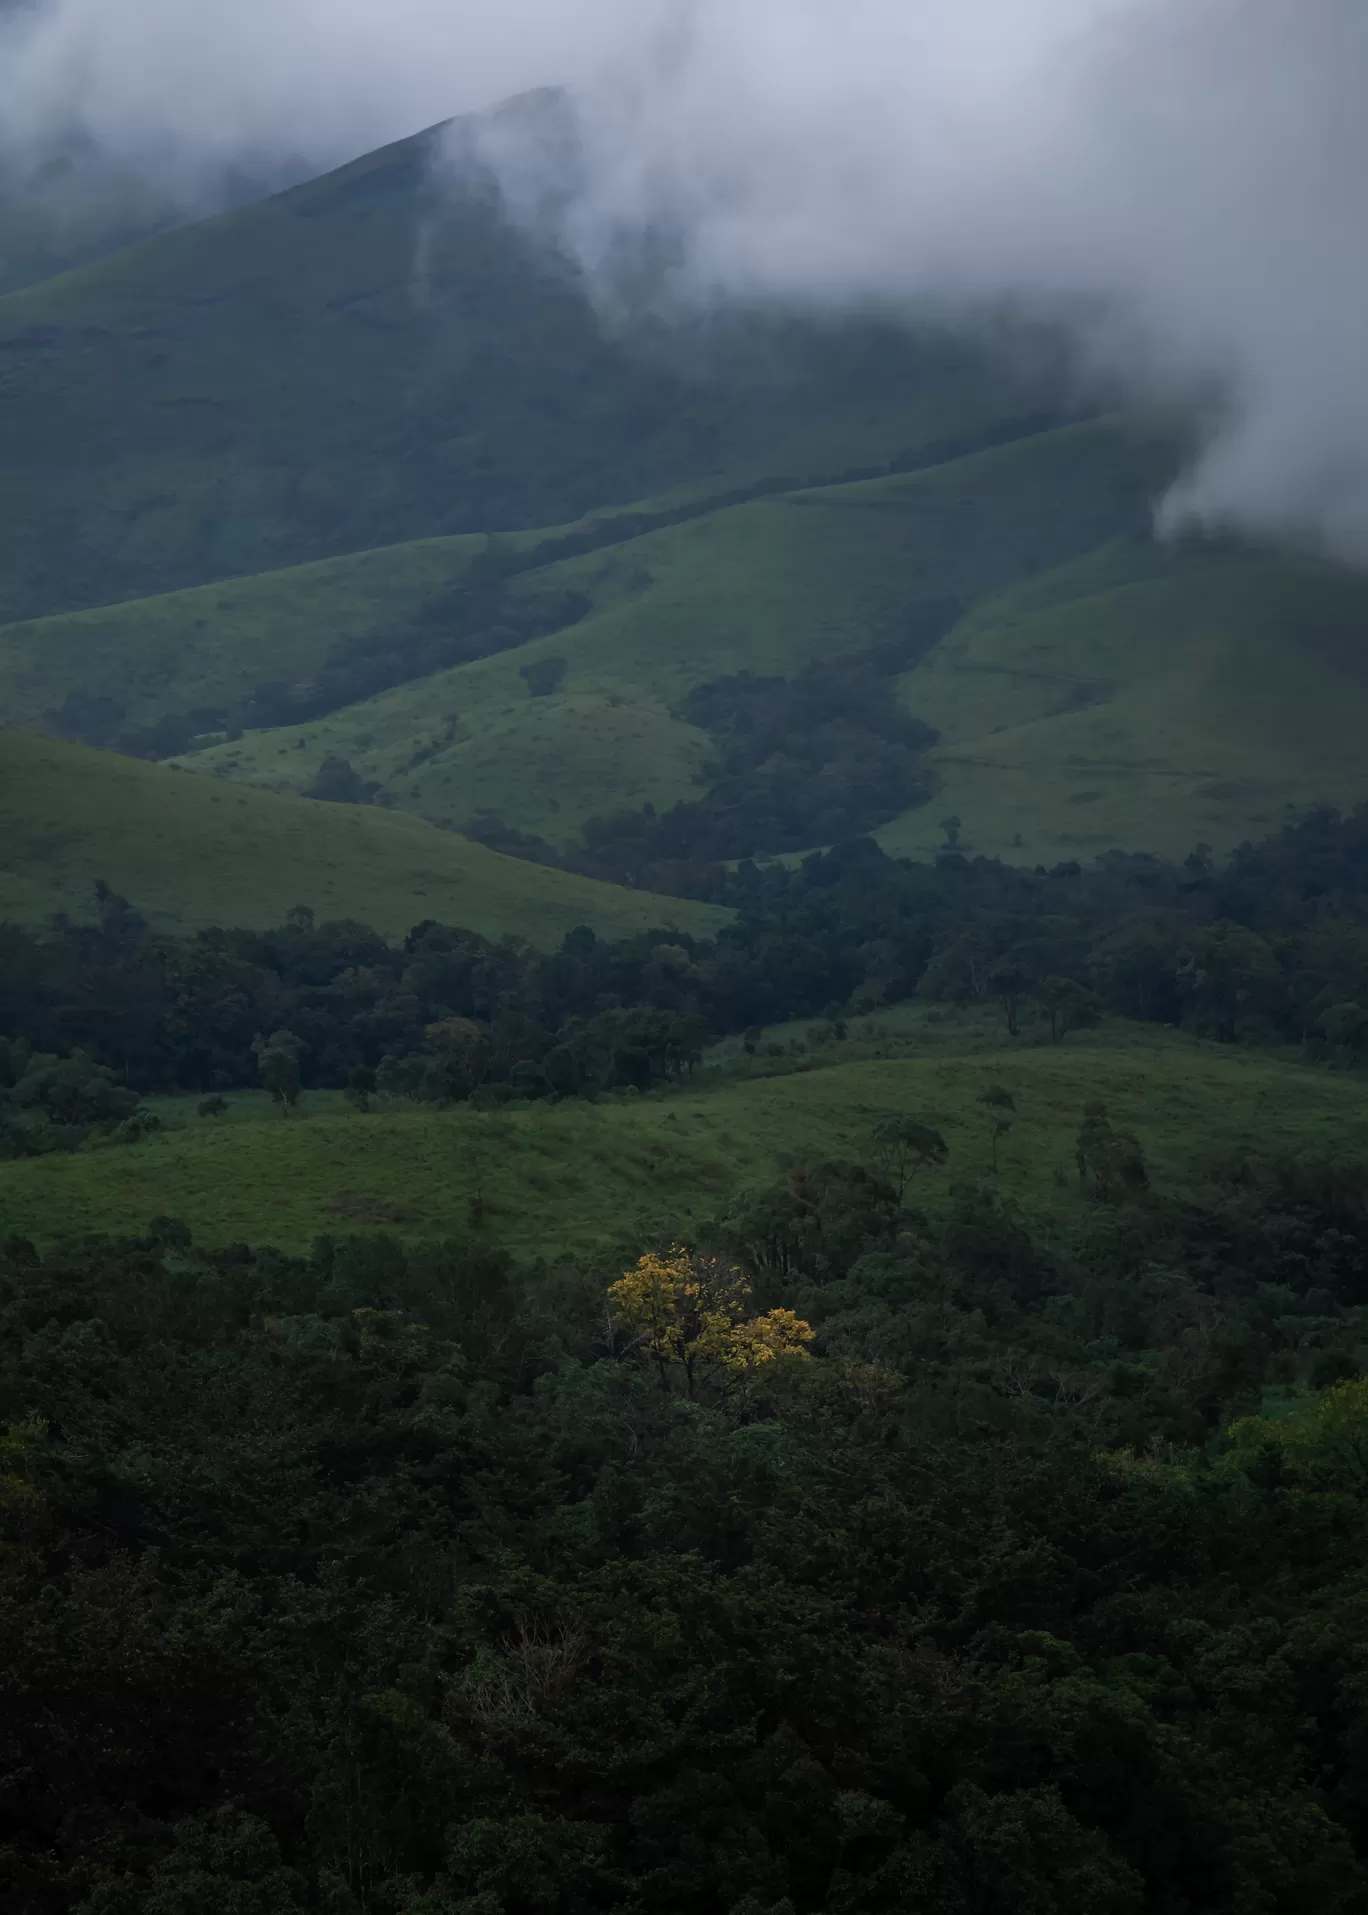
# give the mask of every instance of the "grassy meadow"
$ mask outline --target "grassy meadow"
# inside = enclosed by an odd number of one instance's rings
[[[1104,1102],[1115,1125],[1135,1132],[1149,1159],[1153,1184],[1169,1195],[1194,1185],[1215,1153],[1244,1150],[1352,1156],[1368,1151],[1368,1109],[1360,1079],[1120,1024],[1063,1045],[1004,1049],[986,1029],[929,1021],[920,1013],[881,1037],[891,1054],[872,1058],[868,1033],[817,1058],[757,1059],[746,1076],[715,1070],[699,1086],[674,1093],[510,1107],[497,1112],[389,1107],[358,1115],[335,1093],[307,1094],[296,1117],[280,1119],[263,1093],[233,1095],[227,1117],[197,1118],[194,1098],[154,1102],[166,1128],[140,1145],[0,1164],[0,1233],[141,1232],[155,1214],[183,1217],[204,1244],[265,1240],[302,1250],[318,1235],[382,1229],[411,1240],[474,1236],[525,1256],[604,1255],[692,1230],[801,1162],[868,1158],[872,1124],[890,1110],[913,1115],[941,1130],[951,1148],[947,1166],[915,1181],[910,1201],[939,1210],[955,1182],[984,1180],[1038,1220],[1062,1225],[1083,1206],[1073,1163],[1074,1138],[1086,1103]],[[1018,1107],[994,1174],[983,1091],[1004,1086]]]
[[[465,925],[491,936],[514,934],[549,948],[580,923],[612,936],[665,924],[704,934],[727,919],[712,907],[603,884],[508,858],[408,815],[288,797],[19,732],[0,730],[0,918],[33,923],[58,910],[80,919],[91,914],[95,881],[102,878],[160,928],[275,924],[294,906],[307,903],[320,919],[356,918],[394,935],[427,918]]]
[[[1166,437],[1119,420],[1068,428],[923,471],[755,500],[548,567],[518,582],[521,591],[574,590],[593,600],[594,612],[581,623],[511,651],[390,690],[318,722],[250,734],[194,757],[237,780],[304,789],[329,754],[339,754],[404,808],[457,828],[481,808],[554,843],[572,838],[587,815],[652,802],[658,810],[697,792],[711,755],[709,738],[677,715],[690,688],[733,671],[792,676],[814,660],[895,642],[926,601],[974,602],[1023,577],[1090,550],[1121,525],[1141,526],[1149,493],[1173,456]],[[555,694],[531,699],[519,672],[540,657],[564,657],[568,670]]]
[[[1350,807],[1368,797],[1368,767],[1362,744],[1368,705],[1368,580],[1315,560],[1204,548],[1170,552],[1121,544],[979,607],[901,682],[902,698],[942,734],[930,763],[940,783],[935,806],[905,814],[878,835],[894,855],[926,856],[941,841],[940,818],[958,815],[966,849],[1025,863],[1091,857],[1116,844],[1178,857],[1203,839],[1220,851],[1270,834],[1320,801]]]
[[[679,714],[690,688],[731,670],[791,676],[813,661],[893,641],[920,602],[958,600],[966,616],[899,681],[902,702],[942,733],[928,764],[936,796],[879,833],[891,853],[925,857],[942,841],[940,819],[956,814],[969,849],[1026,863],[1090,856],[1115,844],[1175,856],[1202,839],[1221,850],[1276,829],[1322,800],[1349,806],[1368,795],[1361,739],[1368,700],[1362,633],[1368,622],[1368,585],[1328,563],[1210,546],[1168,549],[1115,530],[1138,526],[1173,454],[1161,431],[1111,420],[1049,432],[926,470],[769,497],[723,508],[519,576],[515,597],[581,592],[594,608],[581,623],[497,655],[394,688],[308,724],[249,733],[181,760],[239,785],[301,793],[329,755],[342,755],[398,809],[457,831],[481,810],[562,845],[594,814],[697,796],[709,781],[713,741]],[[23,723],[37,724],[70,684],[120,700],[139,723],[202,703],[230,704],[270,677],[307,679],[337,639],[371,639],[410,618],[426,596],[458,582],[485,539],[454,537],[403,544],[175,594],[0,628],[0,702]],[[522,670],[550,656],[566,660],[565,679],[550,696],[531,698]]]
[[[332,643],[380,634],[412,615],[426,595],[458,583],[470,560],[488,544],[481,535],[409,543],[147,598],[0,627],[0,702],[11,723],[37,729],[73,686],[90,697],[118,699],[131,723],[142,724],[197,706],[234,706],[264,682],[305,680],[321,667]]]

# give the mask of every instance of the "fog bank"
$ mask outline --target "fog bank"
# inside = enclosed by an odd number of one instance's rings
[[[238,0],[45,0],[0,17],[0,139],[29,165],[76,142],[208,194],[230,168],[323,167],[435,121],[533,86],[565,82],[579,112],[582,163],[561,232],[604,289],[642,238],[667,232],[677,253],[675,292],[684,301],[776,300],[799,307],[888,309],[970,316],[1004,307],[1067,324],[1087,357],[1147,391],[1221,396],[1206,453],[1163,510],[1170,524],[1192,518],[1299,535],[1368,561],[1368,12],[1354,0],[770,0]],[[545,199],[545,155],[504,131],[489,145],[516,209]]]

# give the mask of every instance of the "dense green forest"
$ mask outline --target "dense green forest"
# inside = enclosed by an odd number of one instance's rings
[[[1362,1176],[1232,1165],[1200,1204],[1172,1205],[1132,1181],[1069,1243],[1034,1237],[993,1197],[967,1189],[935,1227],[872,1166],[832,1163],[792,1175],[744,1213],[721,1216],[694,1258],[662,1250],[639,1269],[523,1268],[449,1244],[409,1253],[389,1239],[321,1240],[306,1260],[263,1248],[199,1249],[173,1218],[139,1238],[0,1250],[4,1542],[0,1565],[0,1880],[21,1915],[280,1915],[292,1909],[450,1915],[606,1910],[991,1912],[1352,1911],[1368,1906],[1363,1743],[1366,1387],[1354,1353],[1368,1328]]]
[[[1329,810],[1219,865],[1202,846],[1179,867],[1133,854],[1031,872],[947,849],[933,867],[889,858],[869,839],[786,866],[743,863],[728,879],[739,915],[712,940],[664,930],[608,941],[581,927],[548,956],[520,942],[426,921],[398,944],[357,922],[317,923],[306,905],[275,931],[212,929],[187,938],[154,934],[132,904],[99,885],[96,925],[0,926],[0,1151],[11,1156],[79,1146],[93,1130],[118,1123],[135,1140],[137,1095],[175,1089],[213,1093],[265,1083],[288,1113],[305,1087],[345,1088],[363,1108],[377,1095],[444,1103],[590,1095],[627,1086],[644,1091],[691,1073],[718,1038],[742,1033],[753,1050],[771,1025],[824,1017],[835,1032],[847,1016],[911,999],[996,1006],[1009,1037],[1033,1020],[1057,1043],[1109,1012],[1234,1043],[1296,1045],[1308,1058],[1349,1065],[1368,1052],[1368,808],[1345,819]]]
[[[718,1203],[687,1244],[622,1235],[619,1250],[517,1261],[477,1227],[446,1242],[324,1235],[307,1255],[199,1242],[169,1215],[135,1236],[11,1236],[0,1248],[0,1883],[20,1915],[501,1915],[651,1910],[748,1915],[927,1910],[927,1915],[1176,1915],[1368,1909],[1362,1705],[1368,1226],[1362,1167],[1238,1153],[1171,1189],[1098,1102],[1078,1112],[1075,1204],[1042,1223],[975,1174],[923,1205],[947,1144],[915,1111],[889,1112],[860,1156],[813,1155]],[[666,1090],[731,1032],[765,1055],[764,1026],[816,1014],[819,1029],[902,998],[987,1004],[1022,1043],[1057,1043],[1109,1013],[1190,1026],[1225,1046],[1296,1046],[1322,1070],[1355,1063],[1368,1019],[1368,816],[1325,813],[1221,864],[1201,848],[1179,867],[1131,856],[1031,872],[947,850],[935,867],[888,860],[872,843],[738,875],[744,908],[718,938],[569,936],[555,954],[428,923],[400,943],[299,910],[280,929],[161,937],[106,886],[96,925],[3,931],[3,1134],[9,1155],[143,1142],[143,1095],[179,1086],[212,1117],[225,1089],[255,1083],[288,1115],[311,1086],[341,1086],[370,1123],[392,1104],[558,1100]],[[993,1087],[979,1097],[996,1156],[1016,1101]]]

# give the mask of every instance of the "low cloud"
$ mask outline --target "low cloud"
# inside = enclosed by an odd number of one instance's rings
[[[0,147],[14,163],[38,169],[74,151],[96,151],[123,166],[143,165],[194,198],[210,194],[222,174],[303,165],[319,171],[456,114],[480,110],[512,93],[547,83],[581,83],[601,67],[604,48],[627,39],[637,10],[628,0],[7,0],[0,0]]]
[[[437,120],[530,87],[564,82],[577,107],[581,161],[572,194],[541,148],[504,128],[488,148],[520,208],[559,192],[561,235],[603,287],[642,240],[669,234],[681,299],[975,316],[1007,309],[1068,326],[1088,361],[1148,392],[1199,395],[1214,406],[1206,451],[1163,509],[1171,524],[1196,519],[1307,538],[1368,561],[1368,22],[1360,0],[605,0],[224,0],[43,0],[0,25],[0,124],[13,152],[34,158],[76,140],[128,163],[171,169],[197,194],[230,167],[321,167]]]
[[[1355,560],[1368,557],[1368,14],[1347,0],[959,0],[698,0],[663,31],[606,67],[580,98],[584,181],[565,217],[569,239],[593,272],[604,276],[643,233],[668,231],[681,251],[680,290],[697,299],[764,298],[829,309],[875,307],[972,315],[1007,310],[1067,325],[1087,362],[1147,393],[1202,399],[1213,422],[1205,452],[1162,509],[1170,526],[1194,520],[1308,538]],[[516,152],[505,160],[515,194],[527,190]]]

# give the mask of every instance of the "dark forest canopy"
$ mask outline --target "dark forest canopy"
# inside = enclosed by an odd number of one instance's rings
[[[369,1239],[320,1242],[307,1260],[263,1248],[203,1251],[169,1218],[138,1240],[0,1249],[0,1884],[13,1915],[637,1915],[1142,1915],[1347,1915],[1368,1905],[1363,1669],[1368,1396],[1356,1355],[1368,1333],[1363,1180],[1308,1170],[1235,1168],[1197,1203],[1104,1207],[1068,1247],[1034,1236],[993,1197],[966,1191],[938,1225],[903,1206],[875,1169],[829,1164],[796,1175],[710,1231],[713,1250],[752,1268],[756,1308],[801,1312],[810,1348],[714,1380],[648,1354],[604,1304],[616,1270],[518,1269],[487,1251]],[[1283,1420],[1255,1414],[1271,1387]]]
[[[0,928],[0,1088],[12,1110],[56,1063],[78,1053],[128,1092],[185,1089],[209,1094],[262,1082],[262,1049],[278,1036],[293,1051],[302,1087],[346,1087],[433,1098],[581,1095],[628,1084],[645,1090],[693,1070],[710,1041],[803,1017],[839,1018],[914,997],[997,1005],[1009,1033],[1033,1017],[1059,1041],[1105,1012],[1189,1028],[1226,1042],[1298,1044],[1308,1056],[1347,1064],[1368,1053],[1368,811],[1343,819],[1328,810],[1219,866],[1203,846],[1178,867],[1132,853],[1032,872],[948,851],[932,866],[891,860],[869,839],[807,858],[797,867],[741,865],[733,880],[743,901],[736,922],[711,941],[665,930],[610,943],[581,928],[552,955],[429,921],[397,944],[357,922],[318,924],[304,907],[276,930],[217,929],[182,938],[154,934],[129,903],[99,886],[99,923]],[[52,1102],[40,1085],[28,1108]],[[25,1141],[11,1121],[10,1149]]]

